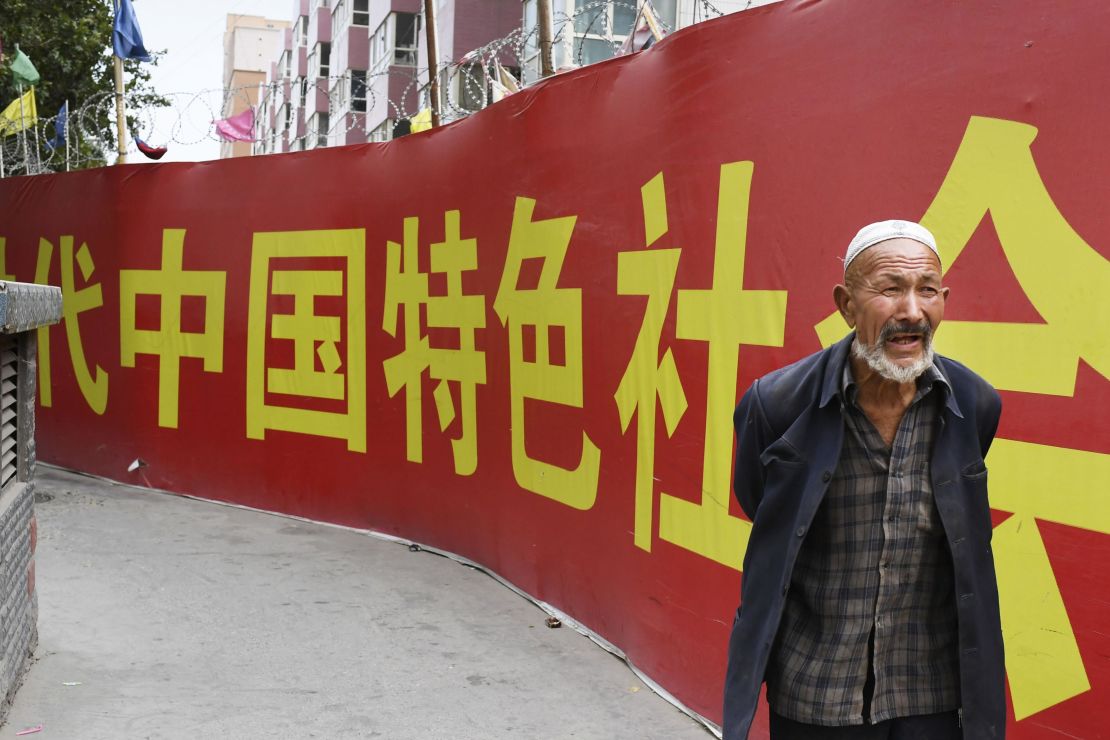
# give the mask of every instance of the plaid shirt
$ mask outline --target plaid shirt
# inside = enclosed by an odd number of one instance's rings
[[[848,363],[844,366],[840,401],[846,430],[838,467],[798,555],[767,675],[769,705],[777,714],[799,722],[832,726],[855,725],[906,716],[954,710],[959,707],[958,633],[951,559],[933,496],[930,475],[930,456],[947,382],[934,366],[919,378],[917,393],[900,422],[893,445],[889,448],[856,402],[856,388]],[[869,713],[865,716],[865,690],[872,669],[874,680]]]

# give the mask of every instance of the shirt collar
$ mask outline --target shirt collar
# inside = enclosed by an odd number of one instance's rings
[[[951,388],[947,379],[933,362],[923,374],[916,379],[917,392],[913,400],[915,402],[932,392],[939,382],[946,396],[951,395]],[[856,384],[851,368],[851,363],[845,360],[841,373],[839,394],[842,400],[853,403],[855,402]]]
[[[826,382],[826,392],[822,400],[822,406],[830,400],[832,395],[838,396],[842,402],[854,403],[855,399],[856,385],[849,360],[850,348],[855,336],[854,332],[833,347],[832,367],[839,363],[840,369],[839,373],[831,373]],[[913,400],[915,402],[939,387],[943,395],[945,406],[959,418],[963,416],[957,404],[948,378],[940,369],[935,360],[917,380],[917,392]],[[829,383],[828,380],[835,380],[836,384]]]

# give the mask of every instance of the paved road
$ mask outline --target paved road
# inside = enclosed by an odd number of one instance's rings
[[[233,738],[560,739],[564,738],[708,740],[712,735],[649,690],[624,664],[571,629],[547,629],[543,612],[486,575],[446,559],[346,530],[111,484],[39,466],[38,503],[39,539],[37,562],[40,642],[35,661],[0,733],[2,739],[30,726],[44,726],[34,739]]]

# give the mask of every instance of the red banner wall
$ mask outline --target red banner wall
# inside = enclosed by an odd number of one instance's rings
[[[863,223],[894,216],[922,221],[939,237],[952,296],[938,348],[983,373],[1004,395],[1005,412],[989,464],[1014,737],[1102,737],[1110,720],[1109,539],[1110,215],[1108,36],[1110,11],[1102,2],[1078,0],[1055,12],[1040,3],[926,3],[825,0],[762,7],[677,33],[649,51],[556,77],[449,127],[383,144],[222,162],[136,166],[0,181],[0,271],[6,278],[62,285],[66,320],[41,338],[40,458],[121,480],[400,535],[468,556],[563,610],[626,651],[632,661],[696,711],[718,721],[728,628],[738,599],[741,559],[749,527],[731,497],[732,407],[752,379],[844,335],[830,299],[845,245]]]

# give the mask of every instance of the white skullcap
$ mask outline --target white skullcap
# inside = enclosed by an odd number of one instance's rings
[[[901,220],[887,220],[864,226],[849,244],[844,261],[845,272],[850,263],[862,252],[870,247],[887,240],[899,238],[911,239],[924,245],[933,251],[940,260],[940,256],[935,239],[929,231],[919,224],[913,222]]]

